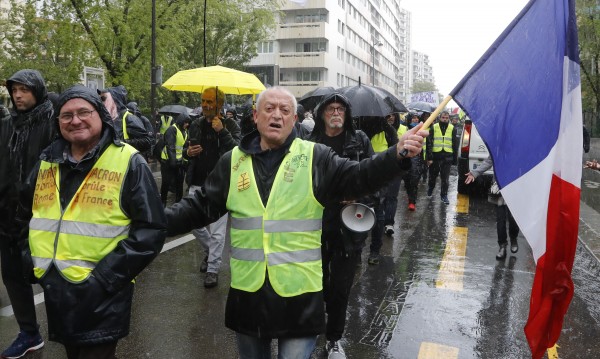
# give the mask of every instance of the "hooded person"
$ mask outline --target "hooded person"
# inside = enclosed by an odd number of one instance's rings
[[[151,157],[153,149],[156,144],[156,139],[154,126],[153,126],[151,121],[145,116],[142,114],[137,103],[135,102],[128,102],[127,107],[130,111],[132,113],[139,118],[142,122],[148,135],[151,139],[151,148],[143,152],[144,157],[148,160]]]
[[[323,211],[321,243],[324,297],[327,316],[326,331],[326,345],[325,349],[330,357],[335,353],[339,354],[344,352],[340,343],[345,327],[346,313],[350,291],[354,278],[356,266],[360,264],[361,252],[369,232],[355,233],[347,229],[342,222],[340,213],[346,202],[327,203]],[[360,130],[356,130],[352,121],[351,104],[345,96],[337,93],[324,97],[315,110],[315,126],[307,140],[328,145],[338,156],[358,161],[371,157],[374,153],[367,135]],[[367,203],[373,202],[366,198],[358,202]]]
[[[168,192],[173,183],[175,187],[175,202],[178,202],[183,197],[183,184],[185,176],[186,166],[186,161],[183,157],[183,151],[184,145],[187,139],[187,130],[191,121],[190,116],[186,113],[181,113],[177,115],[174,123],[166,131],[164,135],[164,146],[161,155],[161,176],[162,180],[160,190],[161,200],[164,206],[166,204]]]
[[[123,85],[115,86],[102,90],[97,90],[114,123],[114,127],[121,140],[129,144],[141,152],[145,152],[150,151],[154,143],[154,139],[146,128],[142,119],[130,112],[126,105],[127,103],[127,91]]]
[[[37,321],[32,287],[24,278],[22,260],[17,244],[20,232],[26,230],[27,222],[17,222],[16,217],[18,205],[18,194],[28,175],[37,162],[43,149],[51,143],[56,134],[54,123],[54,109],[48,95],[44,80],[40,72],[30,69],[24,69],[13,74],[5,83],[11,98],[13,109],[12,116],[4,116],[0,124],[0,160],[0,230],[0,246],[2,278],[12,305],[13,311],[20,330],[16,339],[0,356],[5,357],[19,357],[30,351],[41,348],[44,344],[39,332],[39,326]]]
[[[30,277],[39,282],[44,290],[49,337],[65,346],[68,358],[93,357],[114,357],[118,340],[128,335],[130,322],[135,277],[160,253],[165,239],[166,221],[155,180],[145,160],[133,147],[121,141],[113,125],[113,120],[96,92],[82,85],[75,85],[61,94],[58,101],[59,114],[55,125],[59,128],[59,137],[41,153],[40,159],[27,179],[21,196],[22,210],[17,217],[21,222],[29,222],[29,231],[20,238],[26,251],[24,260],[30,269]]]

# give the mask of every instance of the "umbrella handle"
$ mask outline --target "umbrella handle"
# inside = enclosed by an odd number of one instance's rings
[[[452,98],[449,94],[444,99],[433,112],[424,123],[424,124],[421,129],[422,130],[427,130],[441,111],[442,111]],[[405,147],[400,153],[401,157],[405,157],[408,155],[408,151]]]

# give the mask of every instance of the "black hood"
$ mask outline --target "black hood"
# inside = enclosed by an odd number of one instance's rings
[[[6,86],[9,93],[12,94],[12,87],[15,82],[20,83],[25,85],[31,89],[36,99],[36,106],[44,102],[48,97],[47,91],[44,80],[40,72],[36,70],[30,69],[24,69],[17,72],[10,77],[6,82]],[[11,102],[13,103],[13,108],[16,109],[16,108],[11,94]]]
[[[323,114],[324,110],[329,104],[334,102],[343,104],[346,108],[344,120],[344,130],[354,132],[355,130],[354,124],[352,118],[351,109],[351,105],[349,101],[343,94],[335,92],[331,94],[324,97],[315,109],[315,125],[311,133],[317,134],[321,134],[325,133],[325,127],[324,118]]]
[[[102,92],[109,92],[111,95],[117,107],[117,110],[120,112],[125,109],[126,109],[127,99],[127,93],[128,93],[126,89],[123,85],[120,85],[115,87],[111,87],[101,91]]]
[[[191,123],[191,119],[188,113],[186,112],[178,114],[175,118],[175,124],[181,129],[182,129],[185,122]]]
[[[128,102],[126,106],[130,111],[133,114],[139,117],[141,117],[142,114],[140,110],[139,109],[138,104],[135,102]]]
[[[59,112],[63,105],[68,101],[75,98],[80,98],[85,100],[91,104],[97,111],[103,123],[103,131],[107,129],[111,132],[112,141],[118,145],[122,145],[114,128],[112,119],[108,111],[104,105],[100,97],[96,91],[82,85],[75,85],[62,93],[58,99],[57,104],[57,108]],[[59,130],[59,136],[62,137]]]

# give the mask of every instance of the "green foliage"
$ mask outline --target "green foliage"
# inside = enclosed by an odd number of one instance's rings
[[[411,93],[426,92],[438,91],[434,83],[429,82],[425,81],[415,81],[412,86],[411,89]]]
[[[577,0],[577,13],[579,38],[582,91],[582,99],[584,112],[600,113],[600,75],[599,71],[600,55],[600,6],[598,6],[597,1],[589,0]]]
[[[2,32],[3,47],[0,51],[0,78],[6,78],[17,70],[30,67],[40,70],[44,75],[51,91],[61,91],[73,84],[79,82],[84,66],[100,67],[106,70],[106,86],[122,84],[129,90],[129,100],[136,100],[142,109],[148,109],[150,100],[152,26],[152,0],[25,0],[23,6],[17,6],[16,1],[11,0],[13,6],[8,20],[0,25],[7,30]],[[257,42],[265,40],[275,24],[274,11],[278,6],[275,0],[261,0],[257,2],[249,0],[207,0],[206,25],[206,66],[219,65],[240,69],[255,55]],[[204,66],[204,2],[191,0],[156,0],[156,65],[163,65],[163,82],[179,70]],[[198,95],[171,92],[162,88],[157,92],[159,104],[182,100],[189,104],[198,103]]]

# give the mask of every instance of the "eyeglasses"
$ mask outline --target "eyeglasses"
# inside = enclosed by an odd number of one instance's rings
[[[86,120],[90,118],[92,114],[96,110],[81,110],[75,113],[64,113],[60,114],[58,118],[61,123],[69,123],[73,120],[74,116],[76,116],[81,120]]]
[[[346,107],[342,106],[338,106],[340,107],[327,107],[325,110],[325,112],[328,114],[334,114],[337,109],[338,113],[343,113],[346,111]]]

